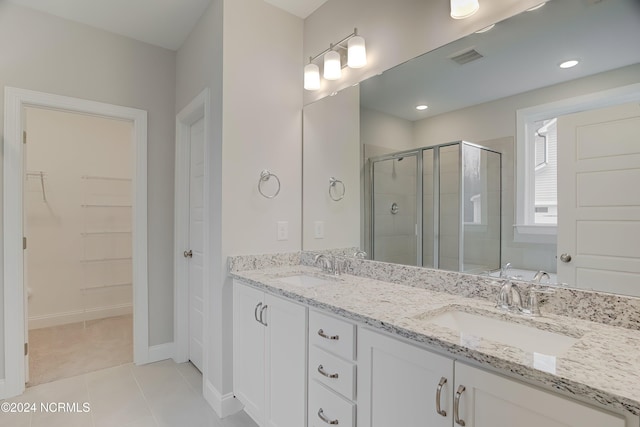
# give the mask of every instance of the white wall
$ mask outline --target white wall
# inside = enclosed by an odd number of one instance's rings
[[[25,145],[27,171],[33,173],[39,171],[44,172],[43,179],[29,173],[25,187],[26,234],[29,242],[26,263],[26,284],[30,292],[28,310],[30,329],[107,317],[132,312],[132,212],[133,122],[38,108],[26,108],[26,126],[29,142]]]
[[[355,26],[366,41],[368,65],[360,69],[345,68],[341,79],[334,82],[322,81],[321,89],[314,92],[305,91],[304,100],[306,104],[379,73],[426,52],[437,48],[496,22],[514,15],[539,3],[541,0],[495,0],[482,2],[479,11],[469,19],[455,20],[450,17],[449,1],[401,0],[329,0],[305,20],[303,58],[314,56],[352,32]]]
[[[302,210],[303,218],[303,238],[302,247],[306,250],[313,250],[360,247],[360,216],[361,192],[359,164],[360,164],[359,86],[344,89],[339,94],[305,106],[303,116],[303,179],[304,193]],[[342,200],[334,201],[329,197],[329,177],[335,177],[343,182],[345,192]],[[315,238],[315,225],[316,221],[323,222],[324,238]],[[339,183],[332,190],[333,197],[338,198],[342,193],[343,188]]]
[[[211,232],[213,247],[212,269],[214,273],[210,286],[209,346],[205,387],[227,398],[232,392],[232,285],[226,271],[227,255],[297,251],[301,248],[302,66],[302,20],[260,0],[214,0],[177,54],[177,111],[183,107],[205,87],[210,87],[212,94],[212,138],[210,142],[214,177],[210,198],[215,201],[213,228]],[[258,180],[262,169],[269,169],[278,175],[282,186],[280,194],[274,199],[263,198],[257,191]],[[289,240],[276,241],[276,221],[287,221],[289,225]]]
[[[173,188],[175,108],[175,52],[153,46],[5,2],[0,3],[0,86],[11,86],[148,110],[148,180],[149,280],[149,345],[156,345],[172,341],[173,337],[173,232]],[[4,349],[0,347],[0,367],[4,365],[3,355]],[[0,107],[0,122],[4,116],[4,103]],[[5,376],[0,368],[0,378]]]

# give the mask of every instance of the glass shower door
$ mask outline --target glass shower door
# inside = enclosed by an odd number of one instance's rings
[[[417,204],[419,187],[423,183],[418,181],[418,153],[411,153],[373,160],[372,165],[372,259],[379,261],[409,265],[420,265],[417,234],[418,228],[418,208]]]

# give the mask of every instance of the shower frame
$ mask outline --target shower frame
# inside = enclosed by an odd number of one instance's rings
[[[462,272],[464,264],[464,153],[463,145],[469,146],[497,154],[499,161],[499,172],[498,177],[500,189],[498,199],[500,218],[498,233],[499,248],[498,253],[498,265],[501,265],[502,243],[502,153],[493,149],[466,141],[461,140],[441,144],[411,149],[374,157],[369,159],[369,175],[370,197],[369,209],[370,227],[370,251],[372,259],[374,259],[375,249],[375,196],[374,165],[378,162],[416,156],[416,266],[422,267],[424,263],[423,255],[424,221],[424,151],[433,150],[433,210],[434,214],[433,223],[433,268],[439,268],[440,230],[440,148],[459,145],[458,164],[460,175],[458,192],[459,196],[458,235],[458,271]]]

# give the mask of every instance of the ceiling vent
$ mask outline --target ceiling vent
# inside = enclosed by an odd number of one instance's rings
[[[458,65],[463,65],[476,60],[483,58],[483,55],[482,55],[474,49],[473,48],[457,53],[449,57],[451,60],[455,61]]]

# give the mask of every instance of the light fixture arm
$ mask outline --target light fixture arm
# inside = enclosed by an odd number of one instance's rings
[[[322,56],[328,52],[335,49],[337,47],[341,48],[346,49],[346,47],[342,45],[352,38],[358,35],[358,33],[357,28],[354,28],[354,32],[343,38],[343,39],[336,43],[330,43],[330,47],[324,50],[318,54],[314,56],[310,57],[309,63],[313,63],[314,61]]]

